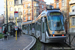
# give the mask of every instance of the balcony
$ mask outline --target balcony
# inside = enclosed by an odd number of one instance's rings
[[[39,6],[34,6],[35,9],[39,9]]]
[[[37,11],[35,14],[34,12],[34,16],[38,16],[39,14]]]
[[[70,0],[69,4],[75,4],[75,0],[71,1]]]
[[[75,15],[75,12],[69,12],[69,15]]]
[[[33,0],[35,1],[39,3],[39,0]]]
[[[27,13],[27,15],[31,15],[31,13]]]
[[[29,5],[27,8],[31,8]]]
[[[17,5],[22,5],[22,0],[14,0],[14,4]]]

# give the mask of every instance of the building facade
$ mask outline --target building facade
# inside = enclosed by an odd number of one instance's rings
[[[46,2],[45,2],[42,0],[33,0],[35,1],[29,0],[23,0],[23,22],[26,22],[27,21],[36,19],[41,12],[46,9]]]
[[[54,0],[54,8],[60,8],[61,10],[61,3],[62,5],[61,0]]]
[[[6,13],[7,13],[8,19],[8,23],[13,22],[11,23],[15,23],[15,19],[14,14],[15,11],[18,11],[19,17],[17,17],[18,26],[19,26],[19,22],[22,23],[23,14],[22,16],[23,11],[23,7],[22,0],[7,0],[7,12],[6,11],[6,0],[4,0],[4,8],[5,12],[4,10],[5,18],[5,25],[7,22]]]
[[[69,1],[70,0],[54,0],[54,8],[59,8],[62,13],[63,13],[66,18],[68,17],[69,11],[69,3],[68,5]]]
[[[69,28],[70,32],[75,32],[75,0],[70,0],[69,3],[70,7],[69,5]]]

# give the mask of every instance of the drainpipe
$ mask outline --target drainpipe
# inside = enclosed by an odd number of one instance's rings
[[[33,0],[32,1],[32,21],[33,19]]]

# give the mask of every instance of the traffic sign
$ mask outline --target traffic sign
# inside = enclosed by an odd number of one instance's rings
[[[15,11],[14,13],[14,17],[19,17],[19,15],[18,11]]]

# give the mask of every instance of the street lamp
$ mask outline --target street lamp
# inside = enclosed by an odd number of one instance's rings
[[[7,0],[6,1],[6,19],[7,29],[7,33],[8,31],[8,13],[7,4]]]

